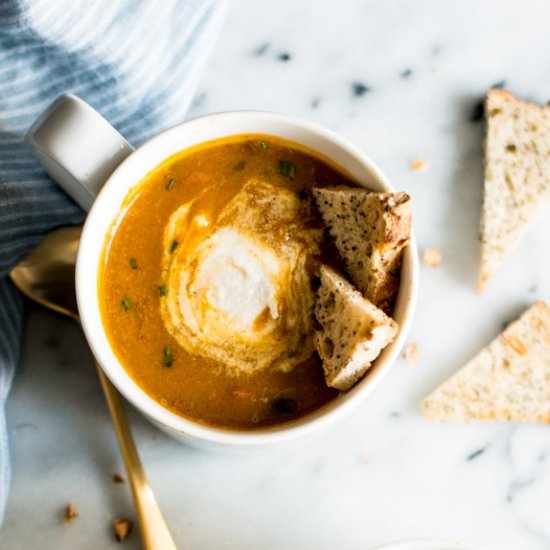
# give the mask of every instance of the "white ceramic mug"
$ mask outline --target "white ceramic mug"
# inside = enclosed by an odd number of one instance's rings
[[[414,236],[404,255],[400,286],[394,316],[400,327],[399,335],[382,353],[366,376],[350,390],[311,414],[292,422],[249,431],[224,430],[205,426],[175,414],[147,395],[134,381],[120,363],[111,348],[102,323],[98,298],[98,269],[103,247],[112,223],[129,191],[149,172],[175,153],[207,141],[236,134],[255,133],[269,134],[302,144],[324,155],[346,170],[359,183],[375,191],[393,191],[393,187],[374,163],[360,150],[334,133],[315,124],[280,114],[247,111],[213,114],[185,122],[158,135],[135,150],[101,116],[82,100],[66,94],[54,102],[28,131],[25,140],[34,155],[57,182],[86,210],[90,210],[83,230],[77,259],[76,284],[78,307],[84,332],[94,355],[106,374],[122,394],[140,411],[162,429],[177,438],[204,443],[249,446],[276,442],[305,435],[348,412],[372,391],[393,364],[403,346],[416,304],[418,273],[417,253]]]

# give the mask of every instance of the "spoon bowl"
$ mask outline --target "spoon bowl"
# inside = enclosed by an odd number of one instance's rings
[[[50,309],[79,321],[74,281],[76,259],[81,231],[81,227],[75,228],[63,228],[49,234],[28,256],[11,271],[10,278],[18,289],[30,299]]]

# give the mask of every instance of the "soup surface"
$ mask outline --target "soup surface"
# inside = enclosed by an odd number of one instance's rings
[[[311,187],[355,184],[335,166],[301,146],[269,135],[238,135],[213,141],[174,155],[152,171],[130,192],[105,244],[99,287],[101,315],[110,344],[124,368],[147,394],[177,414],[208,425],[234,429],[251,429],[296,419],[326,404],[339,394],[326,386],[319,357],[314,353],[312,336],[315,275],[320,261],[338,266],[338,258],[324,239],[321,220],[311,200]]]

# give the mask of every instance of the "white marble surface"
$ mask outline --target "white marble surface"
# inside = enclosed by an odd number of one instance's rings
[[[550,299],[549,215],[545,217],[482,297],[475,293],[481,184],[481,123],[469,122],[473,107],[487,87],[502,80],[520,96],[546,103],[550,97],[549,32],[550,5],[546,0],[486,1],[471,0],[369,1],[277,1],[235,0],[197,95],[191,116],[228,109],[267,109],[293,114],[324,124],[357,143],[382,167],[397,188],[409,191],[415,200],[416,231],[420,246],[440,246],[444,259],[439,269],[422,268],[420,300],[410,340],[417,341],[423,358],[415,365],[400,360],[376,391],[346,419],[308,441],[249,454],[216,453],[193,450],[168,439],[135,413],[130,413],[142,458],[162,508],[182,549],[234,549],[363,549],[402,538],[440,537],[476,543],[493,550],[541,550],[550,548],[550,427],[499,423],[432,424],[421,417],[418,401],[497,334],[502,326],[536,298]],[[109,521],[118,516],[134,517],[128,486],[112,483],[112,473],[123,470],[111,425],[87,347],[76,325],[42,310],[30,308],[21,360],[8,406],[13,466],[13,485],[0,541],[2,549],[89,549],[118,547],[110,532]],[[61,525],[60,514],[68,501],[74,502],[82,515],[70,525]],[[408,164],[416,156],[428,160],[429,170],[413,174]],[[140,548],[137,530],[121,547]],[[363,95],[353,95],[354,83],[369,87]]]

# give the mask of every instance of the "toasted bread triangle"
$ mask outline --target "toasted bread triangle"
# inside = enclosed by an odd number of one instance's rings
[[[545,302],[539,301],[534,304],[465,366],[422,401],[422,408],[426,417],[435,420],[450,420],[465,421],[473,419],[550,422],[550,309]]]
[[[481,259],[478,290],[483,291],[488,281],[492,278],[503,262],[504,258],[515,249],[533,222],[550,200],[550,106],[542,107],[522,101],[506,91],[492,89],[487,92],[485,103],[486,120],[484,193],[481,223]]]
[[[327,385],[343,391],[352,387],[366,372],[381,352],[395,337],[398,331],[398,324],[358,292],[350,283],[329,267],[322,265],[320,271],[321,282],[316,301],[315,314],[322,329],[315,332],[314,339],[316,348],[323,362],[323,368]]]
[[[336,187],[314,189],[314,196],[320,212],[344,264],[347,274],[355,286],[373,303],[387,312],[391,311],[391,302],[399,286],[398,272],[404,248],[409,243],[411,228],[411,198],[405,193],[378,193],[356,188],[340,186]]]

